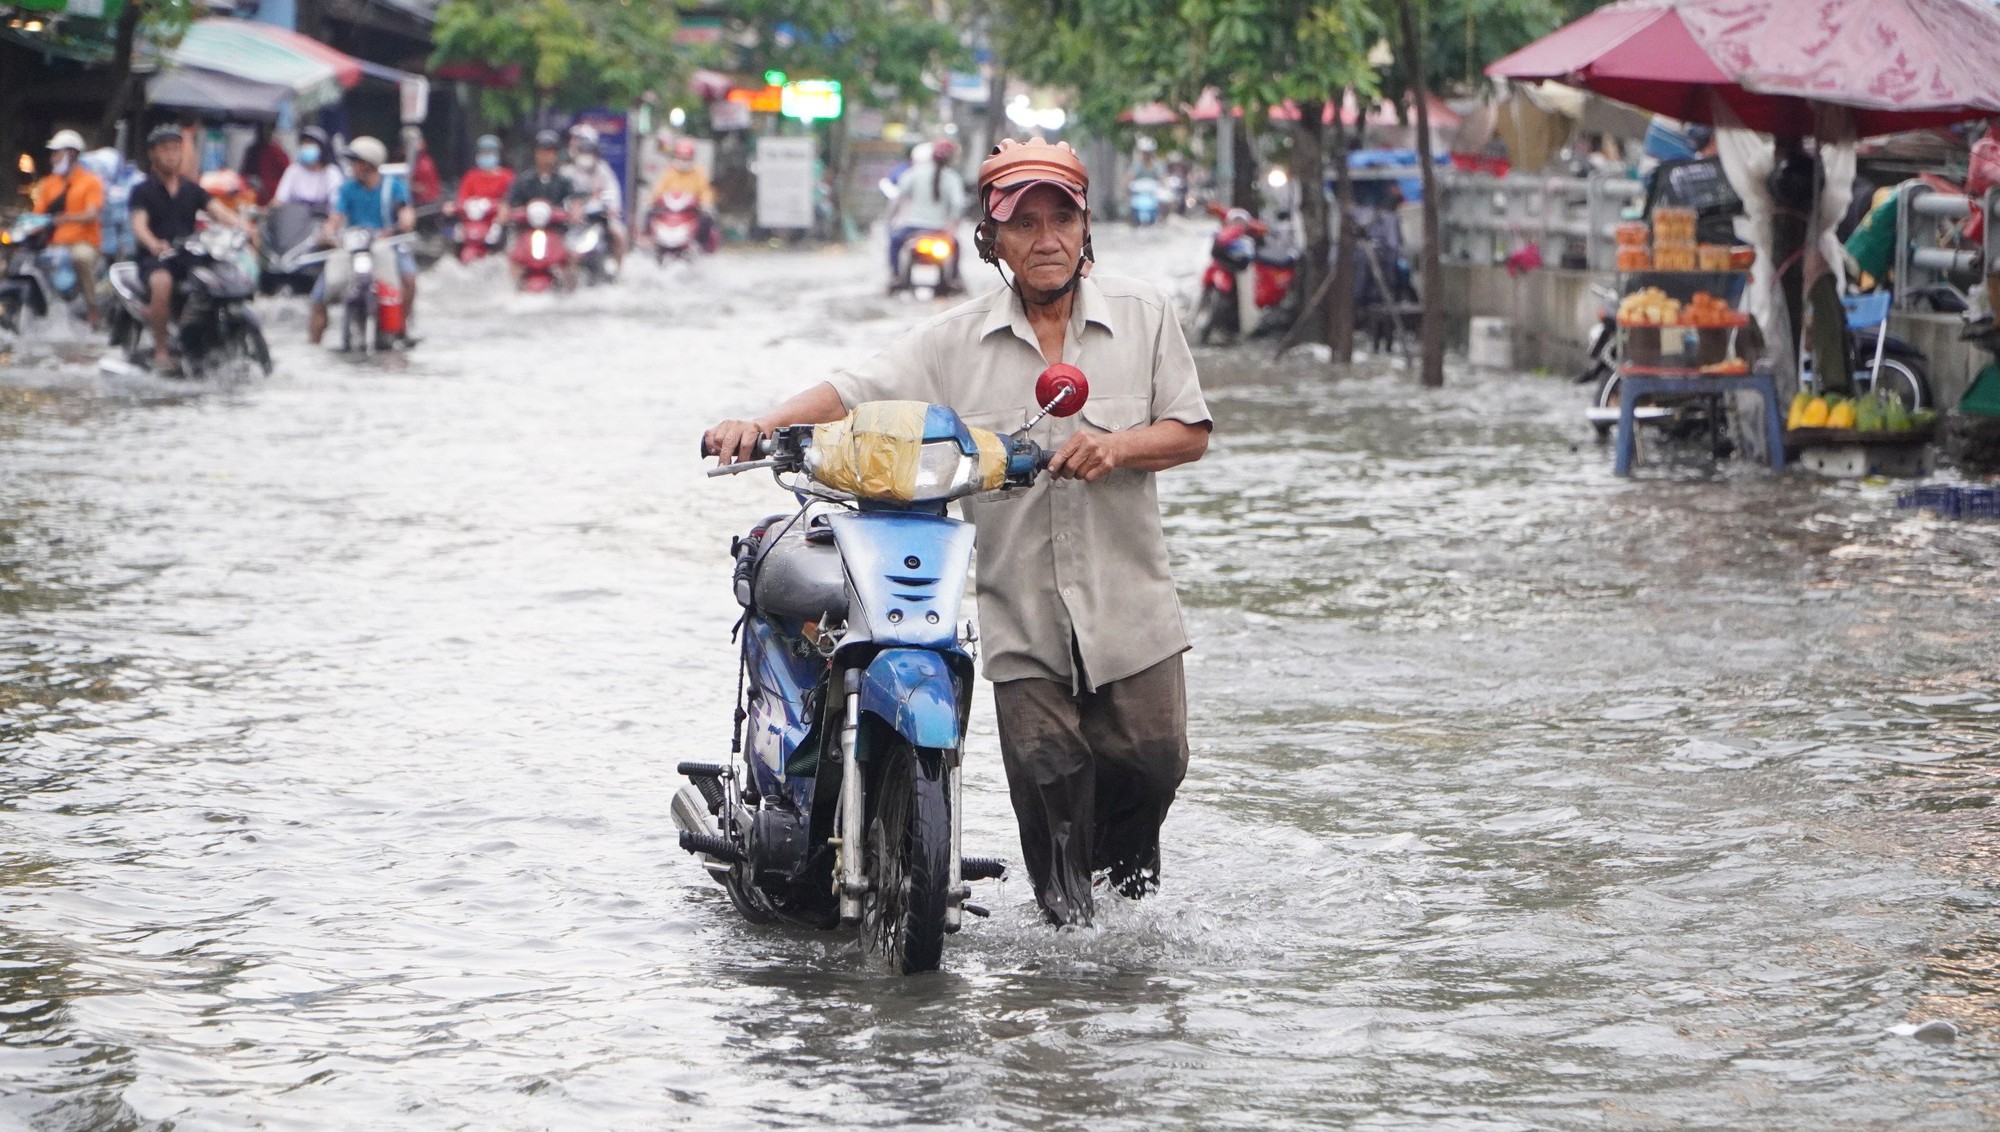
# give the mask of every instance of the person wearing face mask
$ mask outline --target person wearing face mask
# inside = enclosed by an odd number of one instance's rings
[[[297,203],[307,205],[322,214],[330,207],[344,178],[338,167],[327,160],[329,145],[326,134],[319,127],[311,126],[301,131],[298,158],[282,175],[273,198],[274,203]]]
[[[591,126],[580,123],[570,129],[569,162],[562,169],[563,174],[586,200],[602,204],[611,238],[612,258],[617,265],[622,266],[627,240],[622,214],[622,191],[615,172],[599,155],[599,133]]]
[[[49,174],[36,184],[32,193],[32,210],[52,216],[53,224],[49,247],[64,249],[71,257],[86,305],[88,322],[95,329],[99,321],[96,293],[96,275],[100,259],[99,246],[101,238],[100,218],[104,205],[104,189],[101,180],[78,161],[85,143],[75,130],[61,130],[47,143],[51,158]]]
[[[651,203],[656,206],[668,195],[686,195],[694,198],[699,209],[697,240],[708,253],[716,252],[719,241],[714,218],[716,194],[708,176],[698,162],[698,148],[693,138],[683,137],[674,140],[669,150],[669,165],[652,188]]]
[[[468,200],[474,198],[487,198],[497,204],[506,200],[514,181],[514,172],[503,165],[501,158],[501,142],[497,136],[489,134],[480,137],[476,144],[475,166],[460,179],[456,200],[461,209]]]

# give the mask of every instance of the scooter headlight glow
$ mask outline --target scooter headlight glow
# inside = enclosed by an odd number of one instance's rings
[[[526,210],[526,221],[532,228],[545,228],[551,223],[553,216],[553,210],[549,202],[542,200],[531,201]]]

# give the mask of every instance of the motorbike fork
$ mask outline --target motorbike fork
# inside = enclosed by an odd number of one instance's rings
[[[962,758],[959,751],[954,751],[943,770],[947,777],[947,791],[950,819],[949,867],[945,921],[945,931],[954,933],[960,929],[962,916],[962,904],[970,895],[969,887],[962,881],[962,839],[961,772]]]
[[[839,917],[844,922],[858,921],[860,915],[860,899],[868,887],[863,870],[863,788],[857,750],[860,712],[859,697],[861,674],[857,669],[847,669],[843,677],[845,712],[841,736],[842,778],[834,844],[837,854],[836,882],[839,898]]]

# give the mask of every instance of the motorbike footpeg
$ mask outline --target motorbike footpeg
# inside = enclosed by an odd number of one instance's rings
[[[711,815],[719,815],[725,800],[725,793],[721,785],[721,780],[733,777],[733,770],[726,766],[692,762],[681,762],[677,768],[678,773],[688,778],[702,795]]]
[[[1002,859],[978,857],[963,857],[961,863],[961,878],[966,881],[1004,879],[1007,871],[1006,863]]]
[[[728,838],[718,835],[703,834],[683,829],[679,834],[679,846],[686,852],[708,856],[732,864],[742,864],[747,858],[743,850]]]

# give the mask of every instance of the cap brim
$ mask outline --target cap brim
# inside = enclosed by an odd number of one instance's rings
[[[1060,190],[1080,209],[1088,210],[1087,202],[1081,188],[1072,184],[1050,178],[1032,180],[998,189],[989,190],[991,202],[987,212],[994,220],[1004,222],[1011,217],[1026,193],[1037,187],[1046,186]]]

